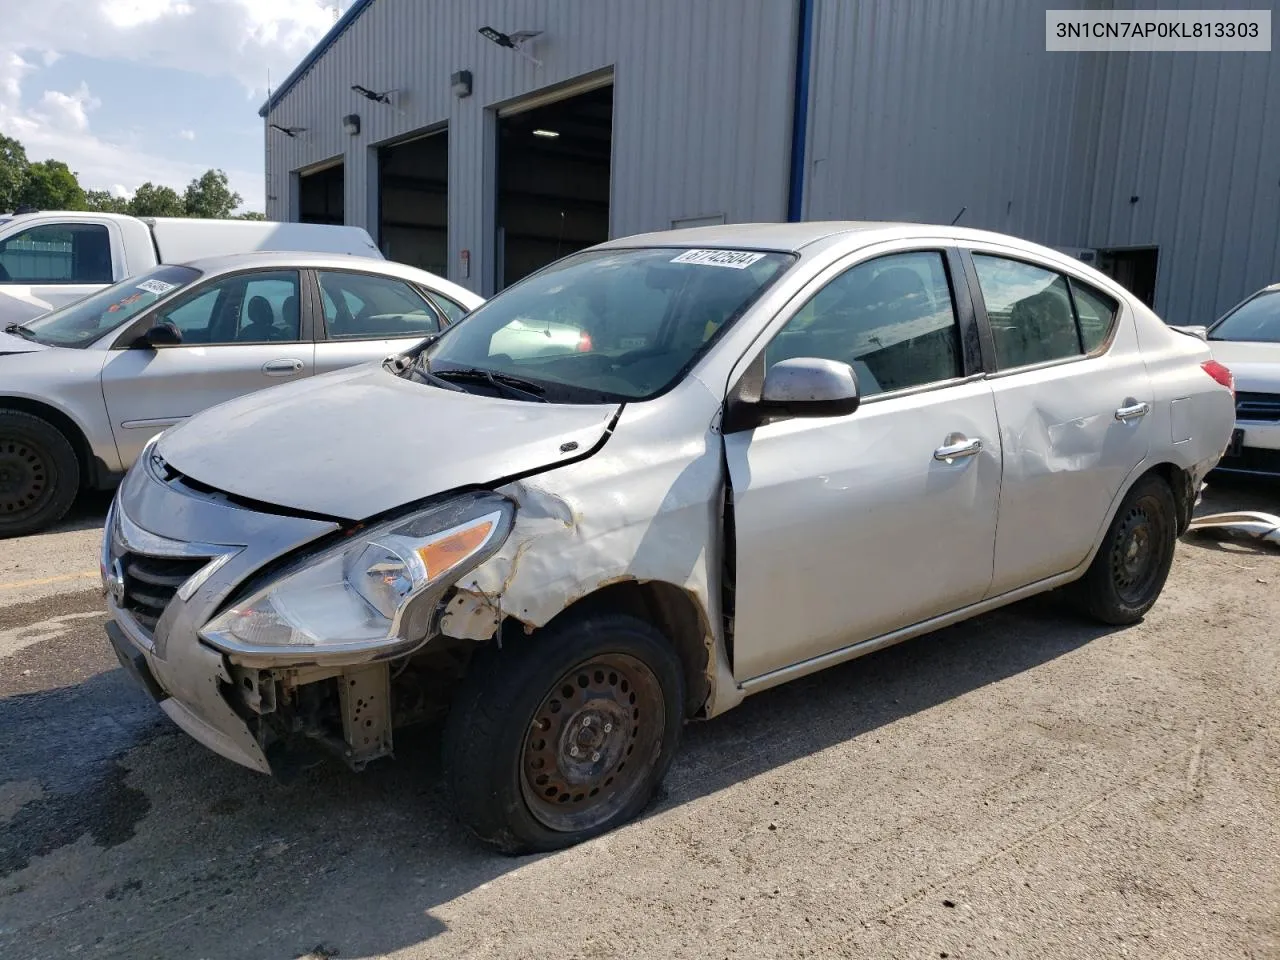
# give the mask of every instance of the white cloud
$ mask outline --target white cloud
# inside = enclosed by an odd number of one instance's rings
[[[56,54],[75,53],[102,59],[136,61],[208,75],[233,77],[253,93],[265,91],[268,68],[277,82],[295,65],[333,24],[333,3],[322,0],[201,0],[197,3],[184,0],[44,0],[40,3],[5,2],[4,35],[0,47],[47,50]]]
[[[91,95],[86,84],[82,82],[77,90],[71,93],[49,90],[45,91],[38,106],[29,111],[29,117],[54,129],[81,132],[88,131],[88,112],[101,105],[100,101]]]
[[[83,82],[73,91],[43,89],[36,98],[22,91],[38,61],[49,67],[67,52],[104,60],[128,61],[235,80],[251,98],[264,97],[268,73],[277,84],[333,24],[333,3],[318,0],[51,0],[39,3],[5,2],[3,34],[0,38],[0,131],[22,141],[33,161],[52,157],[66,161],[88,188],[108,188],[118,195],[131,194],[145,179],[180,189],[209,166],[157,156],[155,140],[140,142],[129,136],[105,136],[91,129],[91,114],[101,103]],[[264,189],[262,171],[227,170],[233,189],[244,195],[246,208],[263,209]],[[195,130],[180,130],[178,138],[194,141]]]

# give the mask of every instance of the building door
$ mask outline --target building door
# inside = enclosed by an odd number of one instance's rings
[[[1158,247],[1099,249],[1097,268],[1132,292],[1148,307],[1154,309],[1158,254]]]
[[[540,97],[498,112],[496,262],[495,289],[501,289],[561,257],[609,239],[609,226],[613,96],[611,78],[607,77],[586,91],[580,88],[548,103]]]
[[[345,172],[343,162],[339,162],[323,169],[299,175],[299,222],[338,225],[344,224],[344,208]]]
[[[448,131],[440,130],[381,148],[379,152],[379,202],[378,241],[383,254],[389,259],[415,266],[443,277],[448,275]]]

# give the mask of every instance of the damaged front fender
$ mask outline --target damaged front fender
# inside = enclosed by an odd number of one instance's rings
[[[530,634],[574,604],[610,586],[627,581],[665,583],[683,590],[698,608],[708,691],[731,695],[735,689],[724,646],[721,597],[723,472],[719,433],[710,425],[715,406],[701,405],[702,425],[696,432],[673,425],[666,405],[627,407],[609,444],[589,458],[507,484],[496,490],[518,504],[512,532],[500,551],[457,583],[439,621],[441,634],[454,638],[481,641],[494,637],[505,620],[517,621]],[[718,713],[730,704],[707,708]]]

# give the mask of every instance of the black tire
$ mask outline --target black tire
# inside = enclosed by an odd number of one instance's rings
[[[58,428],[38,417],[21,411],[0,410],[0,538],[19,536],[41,530],[60,520],[70,509],[79,491],[80,466],[71,442]]]
[[[522,636],[479,651],[452,705],[444,732],[444,777],[456,814],[481,841],[509,855],[563,849],[610,830],[640,814],[667,772],[680,741],[684,682],[679,661],[671,645],[652,625],[628,615],[606,614],[567,619],[531,637]]]
[[[1128,625],[1141,620],[1159,597],[1171,568],[1178,535],[1177,505],[1167,482],[1159,476],[1147,475],[1134,484],[1120,505],[1086,574],[1076,585],[1075,597],[1083,612],[1108,625]]]

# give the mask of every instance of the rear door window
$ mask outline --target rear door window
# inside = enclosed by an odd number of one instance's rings
[[[420,336],[441,330],[441,320],[435,308],[407,282],[393,278],[351,273],[319,272],[317,276],[320,289],[327,336],[332,339],[381,339]]]
[[[994,340],[997,363],[1000,369],[1010,369],[1078,356],[1084,353],[1072,306],[1066,278],[1061,274],[1022,261],[982,254],[974,254],[973,259]]]

